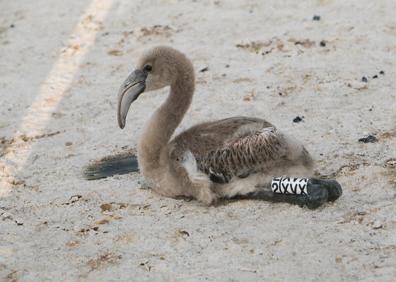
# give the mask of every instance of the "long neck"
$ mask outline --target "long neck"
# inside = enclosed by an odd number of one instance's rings
[[[187,73],[178,76],[171,86],[169,95],[166,100],[156,111],[151,118],[139,142],[138,151],[139,163],[143,171],[156,169],[159,165],[159,161],[161,152],[168,144],[173,133],[183,118],[191,103],[194,90],[194,77],[193,70],[188,69]]]

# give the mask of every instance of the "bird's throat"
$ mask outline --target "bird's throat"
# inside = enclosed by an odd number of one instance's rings
[[[138,145],[138,155],[139,165],[143,173],[156,170],[160,165],[160,157],[162,152],[167,146],[175,130],[182,120],[191,103],[194,90],[194,76],[187,77],[176,80],[171,86],[170,92],[165,102],[155,111],[143,133]]]

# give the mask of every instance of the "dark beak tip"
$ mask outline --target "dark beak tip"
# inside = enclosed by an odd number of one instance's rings
[[[118,120],[118,124],[120,128],[120,129],[124,129],[125,125],[125,122],[119,121]]]

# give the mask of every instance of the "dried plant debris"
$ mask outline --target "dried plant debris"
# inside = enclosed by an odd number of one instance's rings
[[[74,195],[70,197],[68,201],[62,204],[63,205],[71,205],[81,200],[82,199],[82,195]],[[86,202],[89,201],[85,199],[84,201]]]
[[[113,50],[109,50],[107,53],[110,55],[115,56],[122,56],[123,54],[124,53],[120,50],[116,49],[111,49]]]
[[[358,169],[362,166],[366,166],[370,165],[366,162],[361,162],[363,163],[352,163],[343,165],[338,168],[337,171],[329,175],[332,178],[334,178],[341,175],[346,176],[354,175]]]
[[[139,38],[140,39],[147,37],[164,37],[168,38],[169,37],[176,31],[167,25],[153,25],[155,26],[148,27],[144,27],[140,28],[139,33],[140,33]]]
[[[243,99],[245,101],[252,101],[254,100],[256,96],[256,92],[253,90],[251,91],[250,92],[250,93],[244,96]]]
[[[61,133],[60,131],[55,131],[57,132],[47,133],[43,134],[34,136],[28,136],[24,134],[22,134],[11,139],[7,139],[4,137],[0,137],[0,144],[12,144],[17,142],[20,140],[22,140],[24,142],[28,142],[34,140],[40,139],[48,137],[51,137]]]
[[[82,19],[81,24],[84,28],[88,30],[101,31],[104,29],[104,26],[102,22],[96,19],[94,15],[87,15],[86,17]]]
[[[254,52],[258,54],[262,48],[267,47],[268,47],[272,44],[272,40],[271,40],[263,42],[264,41],[252,41],[248,43],[244,43],[236,44],[237,49],[238,48],[245,49],[251,52]]]
[[[240,78],[235,79],[231,82],[236,83],[251,82],[252,82],[254,81],[250,78],[246,77],[242,77]]]
[[[274,91],[277,91],[274,93],[276,93],[280,96],[285,97],[289,95],[290,94],[294,93],[298,89],[296,85],[286,85],[282,87],[279,86],[278,85]]]
[[[336,223],[341,224],[342,224],[354,222],[361,224],[362,224],[363,220],[364,220],[367,213],[366,211],[353,211],[347,213],[343,216],[343,220],[342,220]]]
[[[146,271],[150,272],[152,268],[152,266],[148,263],[150,262],[146,260],[146,261],[140,263],[139,266],[143,267]]]
[[[0,137],[0,157],[6,154],[10,151],[11,146],[14,146],[15,144],[19,145],[22,141],[24,143],[48,137],[51,137],[61,133],[60,131],[56,131],[56,132],[49,133],[33,136],[28,136],[24,134],[8,139],[5,137]]]
[[[205,67],[201,69],[200,68],[199,72],[205,72],[209,70],[209,67]]]
[[[78,235],[85,237],[86,236],[92,231],[93,231],[97,233],[99,231],[99,227],[97,226],[94,226],[90,227],[82,228],[78,231]],[[108,232],[104,232],[102,233],[106,233]]]
[[[385,168],[396,169],[396,158],[391,158],[389,159],[384,162],[384,166]]]
[[[74,248],[79,246],[80,244],[80,242],[76,240],[70,240],[72,241],[68,241],[65,245],[70,248]]]
[[[18,277],[17,272],[18,271],[14,270],[13,271],[9,273],[6,277],[8,280],[6,281],[12,282],[16,282],[18,281]]]
[[[176,235],[179,237],[190,237],[190,235],[188,231],[182,229],[178,229],[177,231],[176,229]]]
[[[363,143],[373,143],[378,142],[378,139],[373,135],[369,135],[365,137],[359,139],[358,142]]]
[[[5,210],[0,208],[0,219],[4,221],[6,220],[10,220],[17,224],[19,226],[23,225],[24,224],[23,221],[12,214]]]
[[[393,129],[389,131],[385,132],[384,132],[380,134],[379,139],[384,140],[391,139],[396,137],[396,128]]]
[[[111,211],[112,209],[112,204],[108,203],[103,203],[105,204],[100,205],[100,208],[102,212],[104,212]]]
[[[109,202],[111,203],[104,203],[100,205],[101,212],[110,212],[115,210],[127,208],[129,204],[125,203]]]
[[[100,269],[106,267],[110,265],[116,264],[122,257],[123,256],[119,255],[109,252],[97,256],[99,257],[91,259],[86,264],[90,267],[91,271],[98,269]]]
[[[247,43],[240,43],[235,45],[237,48],[244,49],[253,53],[260,54],[264,56],[269,54],[276,50],[282,52],[290,52],[293,48],[293,46],[301,46],[305,48],[310,48],[316,46],[316,42],[312,40],[308,39],[300,39],[290,38],[286,41],[275,37],[271,39],[264,41],[256,40],[258,41],[251,41]],[[327,41],[323,40],[319,41],[319,47],[326,47]]]
[[[95,224],[100,225],[102,225],[110,223],[110,218],[103,218],[103,219],[96,221]]]
[[[358,81],[354,80],[356,81],[352,81],[348,83],[347,82],[347,86],[350,88],[352,88],[356,90],[363,90],[368,89],[368,83],[360,81]]]

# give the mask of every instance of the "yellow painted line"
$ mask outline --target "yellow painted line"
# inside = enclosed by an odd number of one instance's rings
[[[29,136],[36,136],[44,133],[53,113],[54,112],[72,84],[81,63],[95,42],[97,35],[102,29],[102,25],[113,4],[114,0],[93,0],[84,12],[79,21],[69,36],[68,44],[62,51],[46,79],[42,84],[35,99],[24,115],[15,136],[16,137],[22,134]],[[24,166],[31,152],[33,146],[32,142],[27,142],[23,147],[14,150],[2,157],[0,171],[1,178],[0,183],[0,197],[5,196],[10,192],[13,186],[13,182],[17,182],[16,177],[18,173]]]

